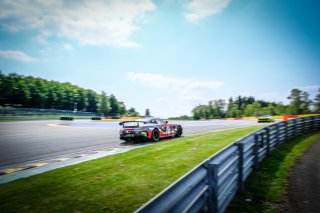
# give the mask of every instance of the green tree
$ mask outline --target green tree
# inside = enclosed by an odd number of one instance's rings
[[[192,110],[193,116],[195,120],[203,119],[207,119],[210,118],[210,107],[207,105],[199,105],[197,106]]]
[[[237,118],[242,116],[243,114],[244,113],[240,110],[238,108],[235,104],[228,113],[228,117],[233,118]]]
[[[226,116],[230,118],[234,116],[232,116],[234,107],[234,102],[232,97],[231,96],[228,100],[228,102]]]
[[[264,107],[263,107],[261,111],[262,115],[275,115],[275,108],[273,104],[269,103],[268,106]]]
[[[138,111],[137,113],[135,109],[136,108],[130,107],[132,108],[129,108],[127,112],[128,116],[133,116],[134,117],[139,115]]]
[[[98,101],[97,94],[93,91],[91,90],[87,90],[87,96],[88,102],[87,111],[92,112],[97,112],[98,105]]]
[[[301,112],[301,104],[302,102],[301,97],[302,91],[298,89],[292,89],[291,92],[290,96],[288,98],[290,101],[291,99],[289,107],[289,112],[293,114],[300,114]]]
[[[320,115],[320,87],[318,90],[318,94],[315,96],[314,103],[315,113],[319,113]]]
[[[6,101],[6,91],[7,87],[6,86],[6,76],[2,74],[2,72],[0,69],[0,105],[4,104]]]
[[[290,96],[287,98],[290,100],[290,104],[288,109],[291,114],[302,114],[305,112],[309,111],[310,101],[309,103],[308,97],[309,99],[309,94],[298,89],[292,89],[291,92]]]
[[[256,111],[255,113],[254,105],[253,104],[249,104],[245,107],[244,111],[244,115],[247,116],[251,116],[255,115]]]
[[[245,113],[246,116],[261,116],[259,115],[265,114],[262,110],[262,106],[260,102],[261,101],[257,101],[253,102],[253,103],[246,106]]]
[[[311,113],[310,106],[312,105],[312,101],[309,98],[310,95],[306,92],[303,92],[302,95],[302,104],[301,109],[303,114],[306,114]]]
[[[14,97],[12,102],[21,106],[21,107],[26,106],[30,99],[30,92],[28,87],[23,80],[19,78],[15,83],[14,87],[13,96]]]
[[[146,109],[145,114],[146,117],[150,116],[150,110],[148,109]]]
[[[209,109],[209,118],[224,118],[226,113],[224,109],[226,105],[225,101],[221,99],[217,100],[215,100],[209,101],[208,105]]]
[[[226,104],[225,100],[221,99],[216,100],[214,101],[214,105],[216,112],[217,117],[220,118],[224,118],[226,114],[225,111]]]
[[[126,114],[127,112],[126,107],[124,103],[125,102],[118,102],[119,106],[119,114],[122,116]]]
[[[95,112],[102,111],[107,114],[111,109],[111,105],[108,100],[106,94],[98,94],[92,90],[87,90],[67,82],[63,83],[52,81],[48,81],[44,79],[27,76],[19,75],[15,73],[11,73],[6,75],[0,71],[0,105],[11,105],[30,108],[44,108],[51,109],[51,108],[67,110],[73,110],[75,106],[77,106],[77,110]],[[126,113],[126,108],[124,102],[119,102],[113,95],[112,109],[116,114],[120,114],[122,115]]]
[[[45,86],[41,80],[42,79],[37,78],[33,78],[29,83],[30,97],[30,101],[27,106],[27,107],[38,108],[45,108],[46,104],[47,105],[48,95]],[[12,104],[12,101],[11,102]]]
[[[287,111],[287,107],[281,103],[277,103],[275,106],[275,107],[274,111],[275,109],[275,114],[278,115],[282,115],[287,114],[286,111]]]
[[[247,96],[237,96],[235,100],[235,102],[231,96],[228,101],[227,110],[225,113],[226,117],[240,117],[244,115],[250,116],[252,110],[252,106],[250,106],[247,108],[248,105],[252,105],[255,101],[255,98],[251,96],[245,97]]]
[[[88,101],[87,97],[88,97],[85,89],[79,88],[77,86],[76,91],[77,89],[78,99],[76,100],[78,104],[78,109],[82,111],[87,111]]]
[[[116,98],[113,94],[111,94],[109,99],[110,109],[109,114],[112,116],[116,116],[120,114],[119,112],[120,110],[119,111],[120,107],[119,104]]]
[[[109,112],[108,99],[106,94],[103,90],[101,93],[101,95],[99,108],[99,112],[104,114],[105,117]]]

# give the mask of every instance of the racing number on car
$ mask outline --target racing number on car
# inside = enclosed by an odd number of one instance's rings
[[[162,126],[161,129],[164,133],[165,132],[167,131],[167,127],[166,126]]]

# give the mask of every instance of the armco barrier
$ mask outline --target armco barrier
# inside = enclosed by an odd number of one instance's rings
[[[308,132],[320,129],[320,116],[299,118],[274,124],[257,131],[228,146],[219,152],[215,154],[178,180],[135,212],[138,213],[163,213],[202,212],[210,212],[223,213],[236,193],[243,190],[243,184],[253,169],[257,170],[261,161],[273,150],[280,144],[291,138],[301,135]]]

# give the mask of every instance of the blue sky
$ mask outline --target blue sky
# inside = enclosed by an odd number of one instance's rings
[[[157,1],[139,0],[135,1],[115,0],[102,1],[94,0],[69,1],[57,0],[1,0],[0,5],[0,68],[3,73],[14,72],[62,82],[68,82],[99,92],[103,90],[109,94],[113,93],[129,107],[135,107],[142,115],[148,107],[153,115],[163,117],[191,114],[192,108],[198,104],[206,103],[210,100],[240,95],[251,95],[264,100],[288,103],[287,97],[292,88],[299,88],[313,95],[320,86],[320,4],[317,0],[170,0]]]

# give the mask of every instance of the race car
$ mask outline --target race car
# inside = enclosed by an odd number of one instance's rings
[[[168,122],[162,119],[150,117],[151,118],[137,119],[139,120],[119,122],[122,127],[119,133],[120,135],[120,140],[123,140],[127,142],[135,142],[145,140],[143,141],[148,141],[158,142],[161,138],[170,137],[181,137],[183,130],[181,125],[177,124],[168,124]]]
[[[275,120],[272,116],[268,115],[265,115],[258,117],[258,123],[263,122],[274,122]]]

